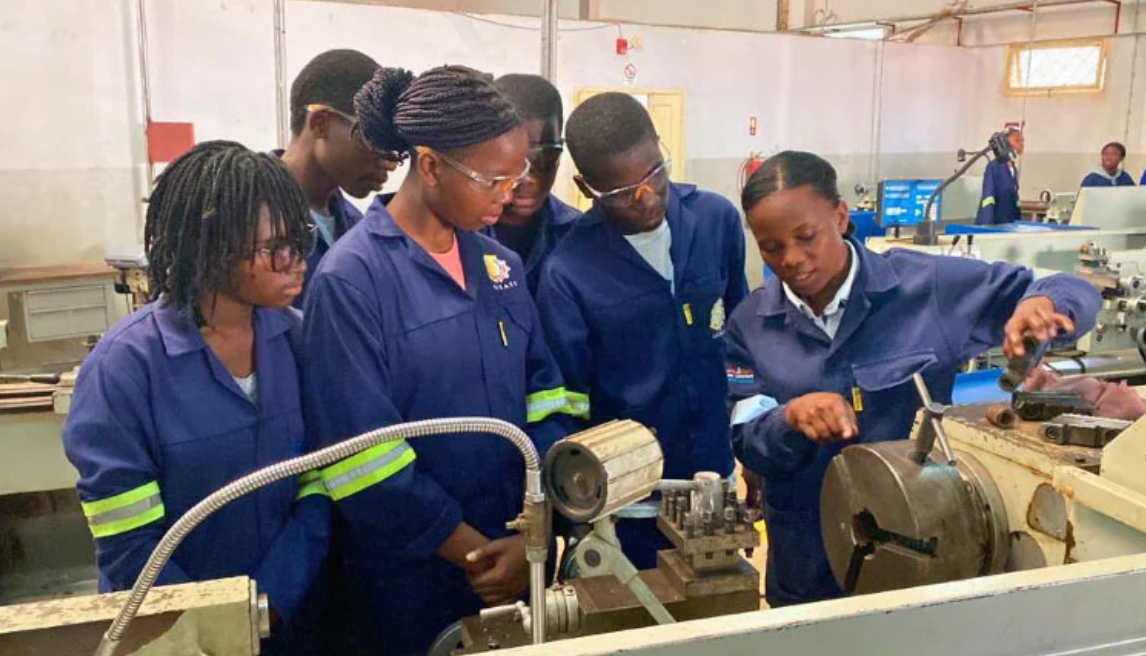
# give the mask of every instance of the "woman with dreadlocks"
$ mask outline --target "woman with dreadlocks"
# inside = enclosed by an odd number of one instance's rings
[[[96,543],[100,591],[129,589],[164,532],[195,504],[220,487],[252,471],[299,454],[304,433],[296,352],[302,320],[289,306],[301,289],[306,257],[314,245],[304,194],[279,161],[231,142],[215,141],[196,145],[161,174],[147,209],[145,240],[153,302],[121,321],[101,339],[82,367],[62,439],[67,455],[80,474],[78,493]],[[311,493],[322,487],[286,480],[264,488],[224,507],[188,536],[159,576],[159,585],[246,575],[256,579],[277,618],[289,621],[326,553],[330,500]],[[271,653],[286,653],[282,644],[268,646]]]
[[[304,308],[304,396],[310,448],[318,448],[397,422],[445,417],[488,416],[512,422],[529,433],[541,454],[567,430],[566,404],[560,374],[544,342],[520,258],[477,230],[495,223],[528,171],[528,138],[512,105],[485,74],[458,65],[431,69],[415,79],[409,72],[382,69],[358,93],[355,105],[360,132],[375,148],[412,153],[412,170],[391,201],[375,200],[361,224],[332,247],[313,277]],[[386,444],[335,465],[322,474],[342,519],[334,544],[339,545],[352,639],[360,653],[400,656],[425,653],[435,636],[450,623],[490,605],[514,602],[529,583],[522,540],[505,528],[521,509],[524,462],[511,444],[491,435],[467,433]]]

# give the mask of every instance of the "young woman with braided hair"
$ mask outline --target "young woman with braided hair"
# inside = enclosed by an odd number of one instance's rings
[[[112,328],[83,363],[63,435],[65,453],[80,473],[78,492],[96,544],[100,591],[130,589],[158,541],[170,526],[204,497],[244,474],[301,453],[303,429],[297,356],[302,318],[289,306],[302,287],[306,257],[315,244],[302,191],[277,159],[232,142],[214,141],[196,145],[161,174],[147,209],[145,243],[153,301]],[[189,535],[160,575],[159,585],[245,575],[254,578],[270,600],[278,637],[263,653],[306,653],[303,641],[290,639],[298,625],[296,613],[326,553],[330,508],[319,486],[300,487],[298,481],[281,481],[226,506]]]
[[[458,65],[429,70],[415,79],[410,73],[383,69],[356,96],[357,129],[375,148],[411,153],[411,172],[391,201],[376,200],[359,226],[334,245],[313,276],[304,307],[304,393],[310,448],[318,448],[397,422],[443,417],[488,416],[510,421],[528,432],[542,454],[566,432],[568,416],[560,374],[544,342],[519,257],[477,230],[495,223],[528,169],[528,138],[510,102],[497,90],[489,76]],[[388,444],[343,461],[322,473],[338,509],[340,559],[351,641],[360,653],[400,656],[425,653],[440,630],[485,606],[514,602],[529,583],[522,540],[505,529],[522,507],[523,461],[504,439],[469,433]]]

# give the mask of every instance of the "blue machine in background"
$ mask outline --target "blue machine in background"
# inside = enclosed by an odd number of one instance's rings
[[[942,180],[917,179],[919,180],[886,180],[879,183],[878,192],[878,206],[876,222],[885,229],[896,226],[914,226],[925,219],[924,214],[928,199],[941,186]],[[941,196],[936,198],[933,211],[937,214],[943,200]]]

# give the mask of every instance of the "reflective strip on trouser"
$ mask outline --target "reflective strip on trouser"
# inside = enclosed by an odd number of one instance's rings
[[[343,499],[389,478],[414,461],[416,456],[412,448],[402,439],[378,445],[335,464],[323,470],[321,476],[330,497],[336,501]]]
[[[985,208],[993,205],[997,202],[996,201],[995,197],[990,196],[983,199],[981,204],[981,208]]]
[[[590,405],[589,396],[586,394],[568,391],[566,394],[566,404],[564,412],[575,417],[587,420],[590,418]]]
[[[87,519],[91,533],[96,538],[104,538],[124,533],[162,519],[165,515],[165,510],[162,500],[158,483],[154,481],[112,497],[80,504]]]
[[[542,421],[552,414],[565,412],[567,404],[567,393],[564,387],[536,392],[527,396],[526,401],[527,423],[534,423]]]
[[[320,471],[311,471],[302,475],[299,479],[299,489],[296,495],[295,500],[297,501],[309,496],[316,495],[329,496]]]

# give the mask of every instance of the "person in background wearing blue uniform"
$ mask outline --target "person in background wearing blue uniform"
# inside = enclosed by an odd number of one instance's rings
[[[700,470],[731,476],[734,467],[724,400],[727,391],[723,339],[725,313],[734,309],[747,294],[744,233],[737,210],[727,199],[689,185],[669,183],[671,162],[661,145],[648,113],[633,96],[607,92],[585,101],[570,116],[567,139],[579,173],[574,181],[595,204],[577,223],[552,255],[542,277],[538,303],[548,341],[560,365],[570,394],[579,396],[583,419],[593,425],[620,418],[636,420],[654,429],[665,455],[665,478],[689,479]],[[650,504],[623,509],[617,529],[622,547],[637,568],[655,568],[657,550],[671,547],[655,525],[656,507]]]
[[[343,192],[360,199],[381,190],[389,176],[405,159],[402,154],[374,149],[359,135],[352,132],[355,94],[370,80],[379,66],[373,59],[355,50],[340,49],[323,52],[306,65],[292,84],[290,94],[290,125],[293,138],[285,151],[276,151],[306,196],[312,223],[318,227],[318,241],[315,251],[308,259],[307,283],[330,246],[363,218],[361,212],[343,196]],[[301,309],[304,293],[295,299],[295,306]]]
[[[849,216],[838,191],[836,173],[826,161],[811,153],[783,152],[769,159],[749,180],[743,192],[743,207],[763,258],[777,276],[755,291],[731,315],[727,334],[730,389],[734,449],[740,462],[762,476],[769,552],[766,573],[766,598],[775,607],[841,596],[829,566],[821,537],[818,502],[823,475],[831,458],[848,444],[908,438],[920,402],[910,377],[921,372],[935,402],[950,403],[955,375],[966,361],[999,344],[1008,356],[1021,354],[1024,332],[1042,342],[1084,334],[1093,328],[1101,300],[1094,286],[1064,274],[1035,280],[1029,268],[896,249],[877,255],[844,234]]]
[[[542,455],[567,432],[565,392],[558,369],[546,345],[520,260],[512,251],[476,231],[496,223],[514,188],[528,176],[529,139],[511,103],[496,89],[490,76],[459,65],[434,68],[415,78],[407,72],[382,69],[355,99],[361,133],[377,148],[414,153],[411,172],[389,203],[376,198],[359,226],[337,243],[320,265],[305,303],[305,405],[310,449],[320,448],[398,422],[444,417],[485,416],[509,421],[528,432]],[[348,632],[354,653],[400,655],[424,654],[440,631],[483,606],[514,602],[529,584],[522,538],[505,527],[522,509],[524,466],[519,452],[505,440],[486,434],[458,434],[385,444],[325,469],[322,475],[338,509],[337,543],[350,606]]]
[[[511,203],[507,204],[497,224],[483,231],[514,251],[523,260],[529,291],[535,296],[544,262],[581,213],[551,194],[564,148],[562,132],[564,118],[562,101],[556,87],[539,75],[511,74],[497,79],[494,84],[515,106],[530,140],[529,152],[530,168],[529,175],[514,191]]]
[[[987,166],[984,172],[983,188],[980,206],[975,223],[979,225],[995,225],[1015,222],[1021,218],[1017,171],[1014,162],[993,159]],[[1007,133],[1007,139],[1015,154],[1021,157],[1024,151],[1025,142],[1023,133],[1016,128],[1010,128]]]
[[[1101,152],[1101,167],[1096,169],[1085,177],[1080,186],[1084,188],[1091,187],[1135,186],[1133,179],[1122,167],[1127,154],[1125,146],[1118,142],[1110,142],[1104,146]]]
[[[80,474],[77,490],[96,544],[100,592],[130,589],[162,535],[189,509],[211,493],[245,474],[301,453],[304,432],[297,350],[301,337],[301,316],[288,306],[301,290],[306,259],[314,244],[303,194],[278,160],[232,142],[212,141],[195,146],[164,170],[148,203],[145,235],[150,287],[156,299],[111,328],[83,363],[63,433],[64,452]],[[326,555],[330,503],[312,477],[275,483],[225,506],[192,532],[177,549],[157,581],[161,585],[245,575],[254,578],[281,624],[264,653],[318,653],[304,649],[306,629],[292,621]]]

